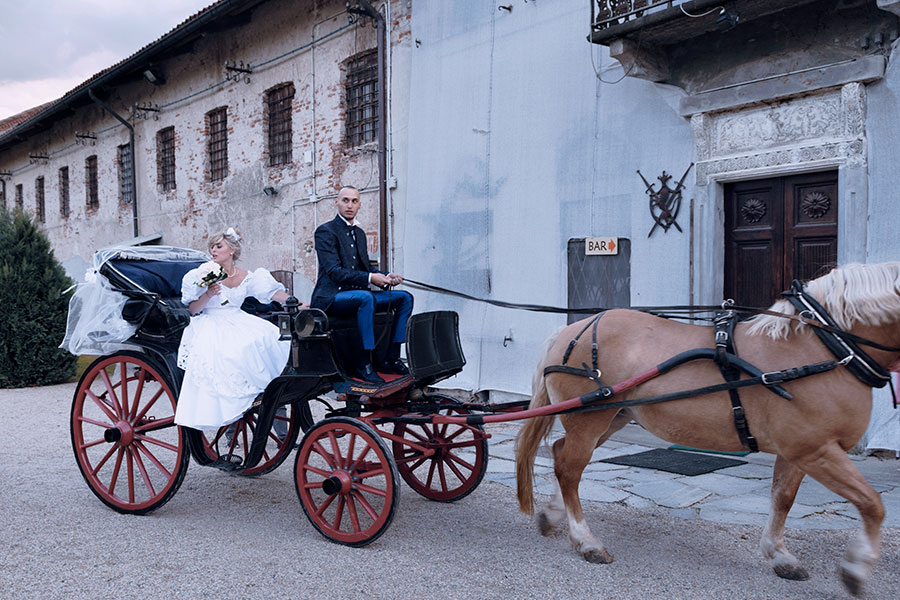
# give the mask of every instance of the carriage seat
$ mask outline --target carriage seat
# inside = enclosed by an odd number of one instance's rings
[[[162,261],[110,260],[101,267],[101,272],[112,284],[129,298],[122,309],[123,319],[138,326],[138,334],[156,338],[165,338],[178,334],[190,323],[190,314],[188,309],[181,301],[181,282],[185,273],[203,263],[192,261]]]
[[[363,358],[362,341],[355,316],[337,315],[327,312],[328,320],[328,326],[337,358],[340,365],[345,373],[351,373],[355,371],[357,365],[361,363]],[[395,317],[395,309],[390,311],[376,311],[374,318],[374,329],[376,344],[374,360],[378,363],[384,362],[389,349],[391,326]]]

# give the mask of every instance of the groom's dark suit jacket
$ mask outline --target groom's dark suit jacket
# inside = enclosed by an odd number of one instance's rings
[[[366,235],[360,227],[347,225],[339,215],[332,220],[318,227],[315,233],[315,246],[319,264],[317,280],[310,303],[311,307],[326,310],[331,306],[335,296],[339,291],[368,289],[368,276],[370,272],[378,272],[370,266],[366,243]]]

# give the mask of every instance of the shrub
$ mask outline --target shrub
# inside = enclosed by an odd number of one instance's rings
[[[58,347],[64,337],[70,293],[62,294],[73,283],[51,251],[50,242],[28,215],[17,209],[13,214],[0,208],[0,388],[51,384],[69,381],[75,373],[76,357]]]

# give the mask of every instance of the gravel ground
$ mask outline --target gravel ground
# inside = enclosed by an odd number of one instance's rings
[[[574,553],[565,537],[542,538],[528,517],[516,511],[514,494],[508,487],[486,482],[471,495],[452,505],[427,501],[403,485],[396,519],[383,537],[364,549],[343,547],[323,539],[306,520],[293,490],[293,457],[274,473],[255,479],[236,478],[192,463],[180,490],[170,502],[149,516],[119,515],[98,501],[81,478],[70,447],[68,420],[74,384],[0,391],[1,439],[5,459],[0,465],[0,524],[5,542],[0,557],[0,598],[111,598],[124,599],[180,596],[194,598],[470,598],[763,599],[815,599],[848,598],[837,577],[837,564],[854,531],[788,531],[788,546],[800,557],[812,576],[808,582],[789,582],[775,577],[756,549],[761,529],[676,518],[657,510],[640,510],[621,505],[586,504],[588,523],[617,559],[610,565],[590,565]],[[866,599],[895,599],[900,585],[900,529],[883,530],[883,555],[865,589]]]

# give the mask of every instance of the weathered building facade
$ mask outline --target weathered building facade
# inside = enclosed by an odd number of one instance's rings
[[[361,187],[364,203],[360,218],[369,238],[371,256],[379,257],[383,239],[379,226],[378,62],[376,21],[357,4],[349,10],[345,1],[223,0],[194,15],[170,33],[23,120],[19,118],[0,134],[0,164],[8,207],[18,204],[38,218],[62,261],[87,261],[97,248],[116,243],[146,242],[204,248],[206,236],[229,225],[241,230],[246,244],[245,264],[294,272],[298,295],[311,291],[316,268],[312,237],[316,225],[333,217],[332,197],[342,183]],[[386,44],[396,49],[408,43],[409,2],[399,0],[378,5],[379,17],[390,20]],[[391,75],[388,61],[384,78]]]

